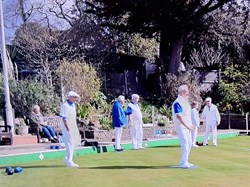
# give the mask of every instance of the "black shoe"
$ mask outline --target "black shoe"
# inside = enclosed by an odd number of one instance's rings
[[[59,141],[54,139],[53,140],[52,138],[51,143],[59,143]]]
[[[115,149],[115,152],[122,152],[126,150],[123,149]]]

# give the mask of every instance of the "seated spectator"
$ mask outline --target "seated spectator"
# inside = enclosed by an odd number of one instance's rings
[[[30,119],[31,121],[30,125],[34,127],[40,128],[39,129],[39,131],[44,133],[45,136],[53,143],[58,143],[58,141],[57,136],[56,136],[53,128],[45,124],[44,119],[43,121],[43,116],[40,111],[40,107],[38,105],[34,105],[32,108]]]

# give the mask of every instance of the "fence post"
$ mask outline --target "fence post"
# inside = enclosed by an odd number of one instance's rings
[[[231,129],[231,123],[230,114],[230,110],[228,108],[228,129]]]
[[[248,126],[249,118],[249,112],[247,112],[246,115],[246,132],[247,136],[249,132]]]
[[[155,136],[155,110],[154,106],[151,107],[152,111],[152,118],[153,128],[154,138]]]

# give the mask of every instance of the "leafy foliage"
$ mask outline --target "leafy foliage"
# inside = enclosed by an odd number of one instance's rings
[[[201,92],[198,80],[196,80],[196,77],[189,72],[182,74],[175,76],[177,75],[172,75],[168,74],[166,77],[167,80],[165,84],[163,84],[162,89],[162,94],[161,98],[165,103],[167,106],[171,106],[173,101],[175,100],[178,94],[178,88],[183,84],[184,84],[188,85],[189,89],[189,96],[190,102],[195,101],[199,102],[200,103],[202,102],[201,93]]]
[[[230,66],[225,68],[223,72],[223,77],[221,81],[220,81],[214,86],[212,96],[217,99],[216,100],[219,104],[220,109],[221,111],[225,111],[229,110],[235,112],[239,112],[243,113],[249,111],[249,102],[250,96],[248,92],[247,91],[250,80],[249,74],[245,71],[243,71],[244,67],[245,66],[237,65],[232,65]]]
[[[78,93],[81,97],[80,103],[83,104],[90,103],[95,96],[98,92],[100,88],[100,81],[97,75],[97,73],[95,69],[91,66],[83,62],[76,60],[75,60],[71,62],[65,61],[63,61],[57,69],[57,73],[61,80],[64,88],[65,93],[70,92],[68,91],[73,90]]]
[[[112,123],[110,118],[106,116],[103,117],[99,119],[99,124],[101,125],[101,129],[106,130],[110,130],[112,127]]]
[[[91,0],[87,1],[86,0],[87,8],[86,12],[94,14],[103,19],[103,24],[130,33],[139,33],[146,37],[152,38],[153,37],[157,37],[160,42],[159,49],[160,47],[160,57],[164,64],[166,72],[176,74],[180,65],[182,52],[183,40],[193,33],[195,35],[197,30],[194,28],[199,28],[202,24],[203,18],[205,15],[218,9],[224,5],[228,7],[235,1],[233,0],[219,0],[221,1],[213,0],[207,1],[195,0],[191,1],[187,0],[183,1],[177,0],[170,1],[156,0],[122,0],[118,1],[114,0]],[[204,27],[203,30],[208,29]]]
[[[36,104],[40,106],[42,111],[47,114],[56,113],[60,104],[59,103],[60,99],[59,98],[53,91],[53,89],[49,88],[46,86],[37,82],[30,80],[22,80],[24,81],[14,82],[10,82],[10,98],[12,106],[15,111],[16,118],[17,117],[21,117],[26,116],[30,114],[31,107]],[[4,108],[4,98],[3,87],[2,85],[3,83],[1,78],[1,87],[0,91],[1,97],[1,107]]]

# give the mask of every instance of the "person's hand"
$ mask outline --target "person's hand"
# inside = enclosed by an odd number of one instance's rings
[[[195,129],[194,125],[192,125],[187,128],[191,131],[193,131]]]

